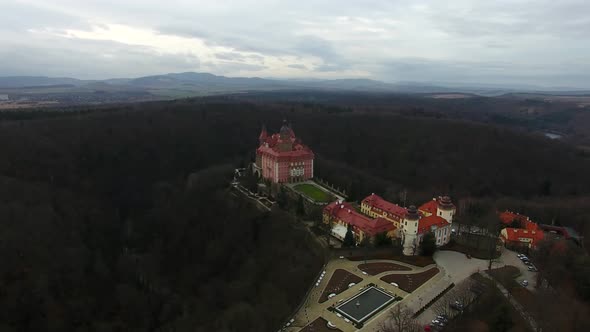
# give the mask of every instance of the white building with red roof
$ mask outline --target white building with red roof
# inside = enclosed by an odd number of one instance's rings
[[[411,205],[402,224],[402,233],[404,252],[405,255],[414,255],[418,252],[418,248],[423,239],[424,235],[428,233],[433,233],[436,245],[441,246],[446,244],[450,241],[451,235],[451,227],[454,214],[455,215],[456,209],[449,196],[437,197],[417,208]]]
[[[384,233],[388,237],[392,238],[396,236],[396,228],[390,221],[383,218],[372,218],[360,213],[348,202],[337,201],[329,204],[323,209],[323,217],[324,223],[329,224],[333,230],[332,234],[343,241],[345,235],[345,231],[338,231],[338,229],[345,230],[350,226],[354,234],[356,242],[359,243],[366,239],[372,240],[377,234]]]
[[[350,203],[342,202],[335,202],[324,208],[324,223],[335,223],[333,229],[339,228],[341,235],[336,237],[343,238],[346,228],[342,226],[352,225],[356,236],[357,232],[361,237],[372,236],[385,231],[388,237],[398,237],[402,239],[405,255],[414,255],[418,253],[418,249],[424,235],[430,232],[434,234],[436,246],[446,245],[450,240],[452,222],[456,209],[451,200],[448,196],[435,198],[417,208],[413,206],[406,208],[390,202],[375,194],[371,194],[361,201],[360,214],[356,211]]]
[[[275,183],[288,183],[304,181],[313,178],[313,170],[314,154],[312,150],[300,141],[285,120],[279,133],[269,135],[264,127],[259,135],[259,146],[256,151],[256,161],[254,165],[254,171],[263,178]]]
[[[534,248],[540,241],[544,239],[544,231],[534,222],[528,217],[520,214],[508,211],[500,213],[499,217],[503,225],[508,226],[502,229],[500,233],[500,239],[504,244],[506,246],[525,246],[529,248]]]
[[[381,197],[373,193],[361,201],[361,212],[365,214],[374,218],[380,217],[388,220],[393,223],[396,228],[400,228],[400,224],[403,220],[406,213],[406,209],[398,205],[385,200]]]

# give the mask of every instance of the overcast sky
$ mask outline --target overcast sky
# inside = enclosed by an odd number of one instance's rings
[[[421,81],[581,87],[590,88],[590,0],[544,0],[528,1],[514,0],[446,1],[374,0],[353,1],[341,0],[253,1],[139,0],[0,0],[0,76],[19,75],[65,76],[88,79],[138,76],[187,71],[208,72],[220,75],[292,78],[371,78],[390,82],[403,81]]]

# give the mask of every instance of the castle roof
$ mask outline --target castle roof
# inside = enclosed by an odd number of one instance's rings
[[[261,132],[259,136],[259,140],[263,141],[267,139],[268,135],[267,130],[266,132],[266,128],[264,125],[261,130]]]
[[[292,129],[284,121],[284,123],[280,130],[280,133],[269,135],[264,127],[260,135],[260,145],[256,153],[265,153],[277,157],[285,157],[289,158],[298,157],[308,157],[313,158],[314,154],[310,148],[302,143],[301,140],[296,137]],[[288,149],[285,151],[285,146]]]
[[[423,204],[418,208],[420,212],[426,213],[424,212],[431,214],[436,215],[438,204],[436,198],[431,199],[433,200],[427,202]]]
[[[437,214],[437,209],[440,208],[446,210],[455,209],[455,207],[451,200],[449,196],[439,196],[438,198],[434,198],[431,200],[421,205],[419,209],[422,213],[431,214]]]
[[[284,135],[290,136],[291,137],[295,137],[295,135],[293,131],[289,125],[288,124],[286,120],[284,120],[283,123],[282,127],[280,129],[279,134]]]
[[[373,193],[365,198],[362,202],[367,205],[381,210],[397,216],[401,218],[405,216],[407,212],[406,208],[404,208],[396,204],[392,203]]]
[[[422,234],[428,232],[432,230],[433,226],[435,226],[438,228],[443,227],[449,225],[449,223],[443,218],[439,216],[432,214],[434,215],[427,216],[420,218],[419,222],[418,223],[418,234]]]
[[[389,221],[380,217],[375,219],[368,217],[356,211],[350,203],[344,202],[334,202],[327,205],[324,209],[324,213],[328,213],[333,217],[345,223],[353,226],[359,229],[366,234],[373,236],[380,233],[392,231],[397,228]]]

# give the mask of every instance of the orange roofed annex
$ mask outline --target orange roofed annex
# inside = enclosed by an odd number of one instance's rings
[[[434,233],[436,245],[441,246],[447,244],[451,237],[451,225],[456,209],[451,200],[448,196],[435,198],[431,201],[425,203],[418,208],[412,206],[405,208],[385,200],[374,193],[362,200],[360,211],[359,213],[350,202],[337,201],[327,205],[323,211],[323,222],[331,227],[333,236],[343,240],[348,228],[351,227],[356,242],[373,241],[376,235],[382,233],[391,238],[401,238],[405,255],[418,255],[418,247],[426,233],[430,232]]]

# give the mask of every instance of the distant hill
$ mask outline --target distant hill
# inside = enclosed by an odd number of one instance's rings
[[[54,86],[60,86],[67,85],[76,86],[85,84],[85,81],[80,80],[72,78],[57,78],[38,76],[13,76],[11,77],[0,77],[0,88],[16,88],[31,87]]]
[[[200,73],[188,72],[186,73],[175,73],[163,75],[147,76],[133,79],[128,82],[129,85],[152,89],[170,89],[193,90],[205,91],[220,90],[227,90],[231,91],[235,90],[264,89],[272,90],[273,89],[286,87],[287,85],[280,81],[258,78],[227,77],[223,76],[219,76],[207,73]]]
[[[386,93],[421,94],[471,94],[483,96],[497,96],[520,93],[540,93],[535,87],[526,87],[521,90],[490,85],[475,84],[471,85],[449,84],[435,84],[415,82],[388,83],[369,79],[334,79],[330,80],[308,79],[286,79],[282,80],[254,77],[227,77],[206,73],[186,72],[147,76],[136,78],[121,78],[101,80],[81,80],[73,78],[61,77],[57,78],[38,76],[24,76],[0,77],[0,93],[13,94],[17,99],[19,93],[26,94],[28,99],[31,95],[42,95],[46,98],[58,92],[61,97],[68,95],[74,99],[84,93],[91,93],[97,91],[103,91],[117,92],[117,96],[111,97],[108,101],[126,101],[124,94],[141,92],[148,100],[159,99],[168,99],[184,97],[260,91],[311,90],[336,91],[348,91]],[[557,90],[544,92],[544,94],[559,95],[566,93],[578,95],[584,95],[590,92],[578,90],[565,92]],[[102,100],[91,100],[96,103]]]

